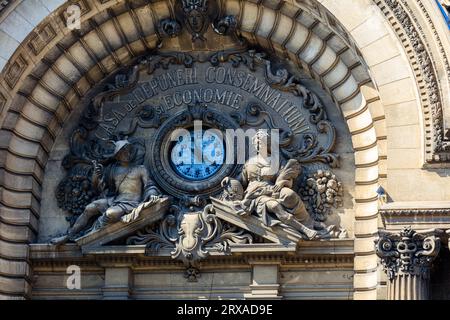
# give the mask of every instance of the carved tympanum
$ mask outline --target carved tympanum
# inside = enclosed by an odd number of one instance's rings
[[[339,157],[334,152],[336,132],[319,97],[305,86],[283,63],[256,49],[246,48],[239,42],[238,49],[216,52],[156,52],[142,59],[107,82],[89,104],[71,138],[70,153],[62,162],[68,174],[61,182],[57,191],[58,205],[71,214],[69,233],[52,241],[57,245],[73,239],[81,246],[107,243],[111,241],[125,245],[146,245],[148,255],[167,254],[182,261],[190,271],[188,278],[195,279],[198,274],[199,262],[213,251],[225,254],[231,253],[236,246],[257,245],[263,240],[294,246],[298,241],[341,237],[346,234],[336,226],[328,224],[328,217],[342,205],[343,187],[331,169],[339,167]],[[160,34],[176,37],[181,28],[188,28],[196,41],[203,39],[211,23],[218,34],[229,35],[235,29],[236,21],[232,16],[219,18],[209,15],[211,1],[179,1],[176,20],[165,19],[159,23]],[[276,132],[278,144],[265,155],[260,152],[265,139],[264,132]],[[244,132],[254,144],[238,150],[238,132]],[[221,134],[226,137],[227,129],[236,133],[236,139],[220,139]],[[120,237],[110,237],[109,230],[121,230]],[[199,160],[210,159],[206,162],[190,163],[192,154]],[[247,150],[257,151],[249,156]],[[270,160],[275,153],[279,158]]]

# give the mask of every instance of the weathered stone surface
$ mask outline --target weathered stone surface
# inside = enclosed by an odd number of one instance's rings
[[[388,300],[428,300],[430,297],[430,288],[429,283],[430,273],[433,262],[438,255],[440,250],[440,239],[445,233],[441,230],[435,229],[425,230],[417,232],[410,227],[406,227],[399,233],[380,231],[380,238],[376,243],[377,254],[380,258],[385,272],[388,278]]]
[[[265,300],[263,299],[272,300],[280,299],[282,298],[279,294],[279,265],[261,264],[257,263],[253,265],[253,281],[250,286],[251,290],[251,294],[246,295],[245,298],[249,300],[255,299],[258,300]]]
[[[330,117],[338,131],[337,152],[341,154],[342,168],[337,171],[346,186],[344,208],[332,218],[341,221],[356,240],[354,299],[376,298],[376,291],[373,287],[373,257],[369,256],[372,231],[385,225],[375,225],[377,210],[377,186],[382,183],[389,201],[409,201],[410,209],[419,211],[414,218],[394,214],[388,220],[387,229],[394,229],[409,222],[415,227],[436,226],[449,228],[445,205],[439,202],[428,217],[416,200],[436,202],[448,200],[448,154],[446,150],[450,102],[448,101],[449,45],[448,29],[435,2],[419,0],[410,1],[328,0],[288,2],[227,0],[223,2],[223,13],[238,17],[237,25],[246,39],[276,53],[280,59],[290,58],[293,65],[300,66],[316,80],[318,90],[321,85],[343,103],[339,106],[329,105],[343,113],[345,120],[337,113]],[[0,119],[3,130],[1,136],[0,166],[5,172],[0,175],[1,200],[0,221],[15,225],[10,228],[1,227],[0,236],[9,240],[29,239],[30,230],[23,230],[25,225],[37,232],[37,217],[41,215],[39,241],[66,229],[65,216],[52,200],[58,180],[63,174],[59,164],[69,149],[67,145],[74,116],[82,108],[80,99],[108,74],[117,71],[120,65],[129,63],[132,57],[157,46],[160,36],[155,29],[160,19],[172,16],[172,9],[163,1],[134,7],[130,12],[117,1],[101,1],[93,5],[88,1],[82,1],[83,42],[78,40],[59,56],[57,42],[72,43],[74,36],[64,23],[66,1],[58,0],[47,1],[27,0],[3,10],[0,25],[0,69],[6,66],[0,78]],[[165,41],[166,47],[181,52],[201,48],[213,51],[219,48],[228,48],[233,42],[229,39],[216,42],[211,30],[205,33],[206,45],[193,43],[190,32]],[[286,297],[305,297],[311,288],[287,289]],[[33,96],[10,106],[5,101],[17,97],[17,90]],[[50,281],[48,288],[36,293],[39,298],[49,295],[55,282]],[[32,70],[46,56],[47,71]],[[100,291],[79,293],[90,298],[103,296]],[[11,296],[20,297],[25,288],[18,282],[17,289]],[[100,25],[96,30],[88,20],[96,15]],[[14,252],[6,242],[2,247],[1,254]],[[344,284],[333,297],[342,298],[346,289]],[[139,297],[155,297],[145,287]],[[327,291],[317,297],[333,296],[332,288]],[[115,19],[105,11],[120,12]],[[423,170],[424,163],[433,166],[434,170]],[[48,154],[58,162],[48,162]],[[36,71],[36,79],[28,73]],[[24,257],[28,254],[19,250]]]
[[[165,198],[160,200],[155,204],[152,205],[148,208],[142,210],[137,217],[130,217],[124,216],[121,221],[101,229],[76,240],[77,244],[82,247],[102,246],[102,245],[114,240],[128,235],[146,226],[161,220],[169,206],[169,200]]]
[[[256,234],[260,235],[268,240],[273,242],[287,245],[292,243],[296,243],[303,239],[301,235],[297,233],[293,232],[286,233],[280,228],[270,228],[266,226],[259,220],[255,217],[251,216],[247,217],[240,217],[230,210],[230,208],[227,204],[215,199],[212,199],[214,207],[217,216],[222,219]]]
[[[106,300],[125,300],[129,298],[131,293],[132,285],[132,273],[130,268],[123,267],[121,268],[107,267],[105,270],[105,284],[102,290],[103,292],[103,298]]]

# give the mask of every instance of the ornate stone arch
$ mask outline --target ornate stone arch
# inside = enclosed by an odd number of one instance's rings
[[[22,297],[30,294],[30,276],[28,243],[32,242],[38,230],[42,181],[49,154],[56,138],[73,110],[94,85],[135,58],[153,50],[161,39],[157,22],[174,15],[171,1],[98,1],[92,2],[81,0],[77,2],[82,9],[82,31],[70,32],[65,27],[64,16],[68,3],[61,2],[60,8],[47,8],[49,13],[53,9],[52,18],[46,18],[32,29],[9,60],[2,73],[0,84],[1,129],[0,164],[1,169],[0,224],[0,258],[8,261],[0,272],[5,296]],[[376,298],[377,276],[377,262],[373,242],[378,229],[378,195],[379,179],[386,178],[387,138],[383,105],[402,84],[394,82],[403,79],[386,79],[390,60],[385,60],[386,64],[372,63],[361,49],[367,46],[363,31],[371,30],[362,14],[348,19],[342,15],[350,9],[364,13],[367,8],[380,29],[377,40],[374,35],[373,43],[392,33],[375,5],[369,1],[355,1],[339,7],[332,1],[252,1],[224,0],[219,2],[222,14],[236,15],[239,30],[246,39],[290,60],[307,72],[330,94],[341,111],[351,133],[356,165],[355,218],[355,278],[354,282],[355,298]],[[408,75],[412,73],[403,53],[397,51],[391,56],[399,56],[398,62]],[[176,49],[188,45],[174,38],[172,43]],[[4,9],[13,10],[20,7],[17,3]],[[379,89],[386,83],[395,83],[390,88]],[[419,100],[413,88],[414,101]]]

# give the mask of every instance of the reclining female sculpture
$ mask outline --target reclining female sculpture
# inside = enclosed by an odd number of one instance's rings
[[[256,155],[248,160],[245,164],[239,179],[225,178],[222,183],[224,190],[223,200],[233,201],[237,213],[244,216],[256,213],[266,226],[271,227],[281,224],[284,224],[293,228],[310,240],[321,237],[330,233],[334,226],[327,227],[319,226],[320,230],[314,230],[304,224],[314,224],[303,202],[298,194],[292,189],[294,182],[301,174],[301,168],[300,164],[297,160],[293,159],[281,164],[281,168],[278,166],[273,166],[270,147],[269,136],[265,130],[259,130],[252,140],[253,145],[257,151]],[[261,150],[267,150],[267,156],[264,156]],[[273,167],[280,168],[274,172]]]

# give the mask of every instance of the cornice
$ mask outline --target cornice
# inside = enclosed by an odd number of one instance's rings
[[[418,230],[422,230],[432,228],[450,229],[450,201],[444,201],[442,202],[395,202],[386,204],[380,207],[379,211],[385,225],[386,229],[398,230],[406,226],[412,226]]]
[[[273,244],[261,245],[242,245],[232,247],[230,255],[224,255],[218,252],[212,252],[210,257],[200,263],[202,267],[212,268],[225,265],[233,267],[241,267],[253,264],[275,263],[280,265],[325,266],[333,265],[352,266],[354,257],[353,240],[340,240],[321,241],[311,242],[301,242],[297,248]],[[106,246],[93,249],[90,253],[83,255],[80,248],[76,245],[71,244],[62,246],[58,249],[46,244],[30,244],[31,263],[35,267],[46,268],[55,267],[64,268],[71,264],[94,268],[100,266],[116,265],[127,266],[136,269],[158,267],[184,269],[183,264],[179,261],[173,260],[168,250],[161,250],[157,255],[145,256],[145,246]]]
[[[392,202],[381,205],[380,210],[382,212],[386,212],[391,211],[395,212],[397,211],[401,212],[414,210],[417,211],[423,211],[432,212],[446,210],[450,213],[450,201],[399,201],[397,202]]]

